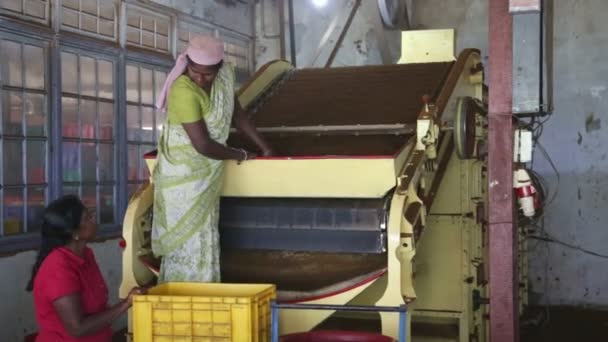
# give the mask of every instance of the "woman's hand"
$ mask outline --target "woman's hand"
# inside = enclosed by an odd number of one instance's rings
[[[148,289],[144,287],[135,287],[131,289],[126,299],[126,301],[130,306],[132,303],[134,294],[135,295],[139,295],[146,294]]]

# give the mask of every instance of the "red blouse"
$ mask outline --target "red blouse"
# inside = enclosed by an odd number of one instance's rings
[[[52,251],[44,260],[35,278],[33,291],[36,316],[40,329],[36,342],[110,342],[112,337],[112,331],[110,326],[103,329],[92,335],[78,338],[70,336],[65,329],[58,314],[54,309],[53,302],[59,298],[73,294],[79,294],[83,313],[87,315],[98,313],[107,309],[108,295],[108,289],[97,264],[92,250],[86,246],[82,258],[67,248],[61,247]]]

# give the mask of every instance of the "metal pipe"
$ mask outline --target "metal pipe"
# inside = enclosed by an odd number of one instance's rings
[[[407,312],[407,306],[403,305],[397,307],[379,306],[368,306],[346,305],[315,304],[307,304],[285,303],[271,303],[271,308],[283,309],[298,310],[319,310],[342,311],[365,312]]]
[[[348,31],[356,13],[361,4],[361,0],[356,0],[350,13],[348,18],[332,51],[325,66],[325,68],[331,67],[339,49],[340,49],[342,43]]]
[[[280,54],[280,58],[284,60],[286,57],[285,34],[285,13],[284,1],[286,0],[278,0],[278,7],[279,23],[280,29],[279,27],[279,32]]]
[[[296,53],[295,30],[295,20],[293,4],[293,0],[289,0],[289,22],[290,40],[291,62],[291,64],[295,67],[297,66],[296,57]]]

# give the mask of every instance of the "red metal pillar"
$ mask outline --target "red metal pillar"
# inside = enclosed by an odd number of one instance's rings
[[[513,203],[512,159],[513,154],[512,111],[512,18],[509,12],[509,0],[489,0],[489,140],[488,144],[489,150],[489,262],[490,298],[490,342],[519,342],[518,303],[517,254],[516,248],[517,245]]]

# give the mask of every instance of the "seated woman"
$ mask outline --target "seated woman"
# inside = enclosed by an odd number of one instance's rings
[[[36,316],[40,329],[36,342],[76,341],[83,342],[109,342],[112,338],[111,323],[130,307],[133,295],[144,293],[142,288],[132,288],[127,298],[108,308],[108,289],[97,264],[92,250],[86,244],[95,237],[97,229],[94,216],[76,196],[64,196],[50,204],[45,210],[42,218],[40,250],[35,263],[27,290],[33,292]]]

